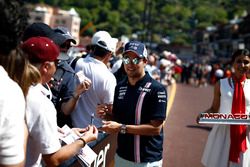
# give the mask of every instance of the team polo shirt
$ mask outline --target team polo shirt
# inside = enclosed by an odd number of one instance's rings
[[[167,92],[165,87],[155,80],[150,77],[147,72],[144,77],[133,86],[129,85],[127,78],[122,81],[116,86],[113,107],[113,111],[114,117],[116,121],[127,125],[131,125],[148,124],[152,120],[165,120],[166,116],[167,98]],[[162,159],[163,143],[163,130],[162,128],[160,135],[148,136],[137,135],[129,134],[118,134],[118,141],[117,154],[123,158],[127,160],[139,163],[144,162],[152,162],[157,161]]]

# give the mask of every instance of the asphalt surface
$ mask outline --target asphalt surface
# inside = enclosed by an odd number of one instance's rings
[[[165,135],[164,142],[163,167],[204,167],[201,163],[201,158],[208,134],[211,129],[211,126],[205,125],[196,125],[196,118],[199,113],[209,108],[212,102],[213,94],[213,86],[202,87],[200,88],[182,84],[176,84],[176,92],[174,97],[173,103],[168,113],[168,116],[164,128]],[[173,96],[173,94],[171,95],[171,88],[172,87],[168,88],[169,95]]]

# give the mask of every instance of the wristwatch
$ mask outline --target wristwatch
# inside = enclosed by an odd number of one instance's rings
[[[125,124],[122,124],[121,128],[120,129],[120,133],[122,134],[126,134],[127,128]]]

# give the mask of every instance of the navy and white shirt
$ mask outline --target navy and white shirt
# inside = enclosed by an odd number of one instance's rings
[[[152,120],[165,120],[166,116],[167,100],[167,92],[165,87],[155,80],[150,77],[147,72],[146,75],[133,86],[130,85],[127,78],[122,81],[116,86],[113,107],[113,112],[115,121],[125,124],[130,125],[148,124]],[[118,141],[117,154],[123,158],[127,160],[132,161],[137,163],[146,162],[152,162],[157,161],[162,159],[163,143],[163,130],[162,128],[160,135],[148,136],[137,135],[129,134],[118,134]]]

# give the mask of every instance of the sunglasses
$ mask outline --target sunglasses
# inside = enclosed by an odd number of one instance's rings
[[[128,64],[132,62],[132,64],[137,65],[140,63],[141,58],[135,58],[131,59],[127,56],[124,56],[122,59],[123,63],[127,65]]]

